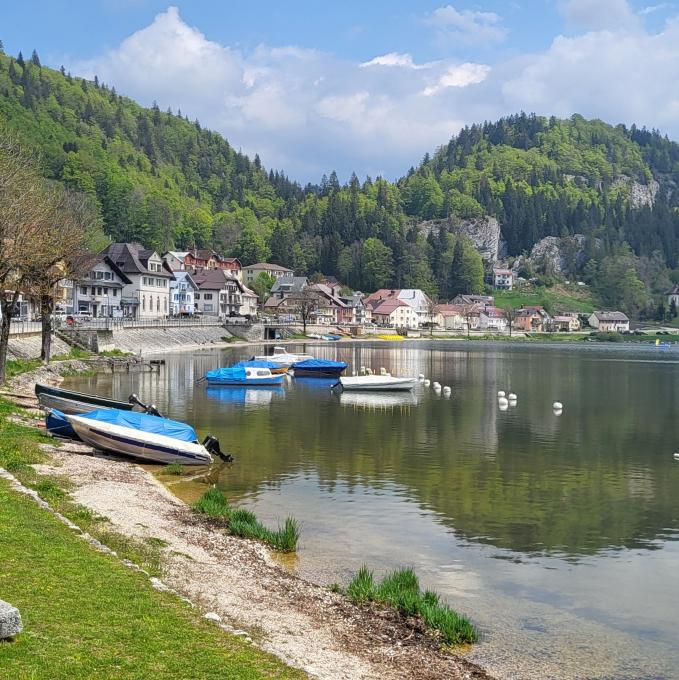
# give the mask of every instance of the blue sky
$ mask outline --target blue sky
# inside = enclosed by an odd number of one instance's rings
[[[300,181],[317,181],[321,174],[336,168],[344,179],[350,172],[397,177],[466,124],[522,110],[566,116],[576,112],[614,122],[646,124],[679,139],[679,95],[674,93],[679,71],[679,12],[678,2],[623,0],[551,0],[416,2],[378,0],[368,3],[170,1],[148,0],[32,1],[0,4],[0,36],[8,53],[39,51],[43,63],[57,67],[62,63],[75,74],[98,77],[141,102],[179,109],[224,134],[235,147],[260,155],[266,166],[281,168]]]

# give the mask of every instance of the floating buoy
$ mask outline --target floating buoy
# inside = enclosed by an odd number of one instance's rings
[[[427,386],[431,385],[430,384],[430,380],[429,379],[425,379],[424,381],[424,385]]]
[[[451,387],[447,386],[444,386],[443,388],[443,392],[447,394],[450,394],[451,392]]]
[[[441,388],[441,384],[440,383],[435,381],[432,385],[434,389],[439,389]]]
[[[508,396],[508,400],[511,402],[516,402],[517,400],[517,395],[513,393],[510,393]]]
[[[674,459],[679,461],[679,453],[674,453],[673,455]]]
[[[509,402],[508,402],[507,398],[503,396],[498,398],[498,403],[501,407],[503,405],[507,406]]]
[[[425,375],[423,374],[419,374],[418,379],[422,381],[425,379]]]
[[[497,393],[498,398],[504,398],[505,396],[505,391],[501,390]]]
[[[555,401],[553,404],[553,409],[556,410],[561,410],[563,409],[563,405],[561,402]]]
[[[385,367],[380,367],[380,375],[382,375],[383,376],[387,374]]]
[[[500,399],[498,403],[499,409],[501,411],[506,411],[508,408],[509,404],[507,400],[503,398],[501,399]]]
[[[365,375],[366,373],[366,368],[365,366],[361,366],[360,369],[360,375]]]

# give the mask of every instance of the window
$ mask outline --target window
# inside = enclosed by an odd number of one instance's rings
[[[157,297],[156,311],[157,310],[159,313],[160,309],[160,297]]]
[[[142,309],[144,312],[146,308],[145,301],[145,297],[146,296],[142,295]]]
[[[81,294],[86,295],[87,295],[87,290],[88,290],[86,286],[81,286],[80,290]]]
[[[97,271],[96,274],[96,278],[99,280],[103,279],[103,272],[99,271]]]
[[[97,288],[97,295],[102,295],[102,287],[100,286],[98,287]]]
[[[105,272],[104,278],[106,279],[104,280],[112,280],[112,278],[113,276],[111,272]]]
[[[201,299],[201,297],[200,293],[195,293],[194,297],[196,301]]]
[[[212,300],[213,296],[212,293],[207,293],[204,295],[204,299],[207,300]]]
[[[103,290],[104,295],[108,295],[108,287],[104,287]]]
[[[117,289],[112,289],[112,293],[113,297],[117,297]]]
[[[204,310],[205,312],[209,312],[213,311],[213,305],[211,304],[206,304],[208,303],[204,304]]]
[[[167,312],[167,298],[164,298],[164,311]]]

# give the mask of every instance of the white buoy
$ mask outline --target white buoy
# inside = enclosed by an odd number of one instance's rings
[[[553,409],[556,410],[561,410],[563,409],[563,405],[561,402],[555,401],[553,404]]]
[[[419,380],[423,381],[425,379],[425,375],[420,373],[418,377]]]
[[[365,366],[361,366],[360,369],[360,375],[365,375],[366,373],[366,368]]]
[[[429,379],[425,379],[424,381],[424,385],[427,386],[431,385],[430,384],[430,380]]]
[[[497,393],[498,398],[504,398],[505,396],[505,391],[501,390]]]
[[[380,367],[380,375],[385,376],[387,373],[385,367]]]
[[[679,461],[679,453],[674,453],[673,455],[674,459]]]
[[[449,386],[443,386],[443,392],[449,394],[451,391],[451,387]]]
[[[508,400],[511,402],[516,402],[517,400],[517,395],[513,393],[510,393],[508,396]]]
[[[502,400],[502,398],[498,403],[500,412],[501,411],[505,411],[507,410],[509,405],[507,400],[506,399]]]
[[[439,389],[441,388],[441,384],[439,382],[435,381],[432,385],[434,389]]]
[[[507,406],[509,402],[508,401],[504,396],[498,398],[498,404],[501,406]]]

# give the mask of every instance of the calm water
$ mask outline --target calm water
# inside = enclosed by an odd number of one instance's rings
[[[291,514],[303,522],[302,548],[286,566],[317,582],[345,582],[363,562],[380,571],[402,565],[414,565],[425,586],[438,588],[456,608],[469,614],[482,630],[483,640],[469,655],[500,675],[519,678],[679,678],[679,465],[671,456],[679,447],[679,351],[651,348],[481,345],[455,342],[298,345],[319,357],[344,359],[356,372],[360,366],[383,367],[396,375],[421,373],[453,388],[448,399],[421,385],[411,396],[332,394],[327,380],[290,380],[282,390],[211,388],[195,382],[207,369],[249,356],[253,349],[209,350],[189,355],[169,355],[162,373],[71,379],[71,387],[124,398],[134,390],[170,416],[192,422],[201,436],[211,431],[236,458],[234,465],[216,467],[209,475],[231,498],[271,522]],[[502,412],[495,396],[500,388],[518,393],[518,405]],[[191,499],[204,489],[205,480],[184,482],[179,494]],[[563,415],[555,416],[550,405],[556,400],[564,402]]]

